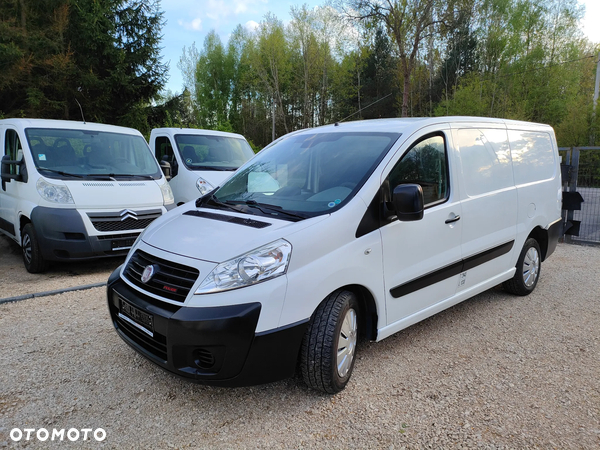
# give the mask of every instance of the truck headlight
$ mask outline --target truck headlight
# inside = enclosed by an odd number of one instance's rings
[[[173,193],[168,182],[164,182],[160,187],[163,198],[163,203],[164,205],[168,205],[174,203],[174,198]]]
[[[218,292],[248,286],[286,274],[292,250],[291,244],[285,240],[280,239],[218,265],[213,270],[204,280],[194,294],[202,294]]]
[[[211,183],[210,183],[201,177],[199,177],[196,182],[196,186],[202,196],[209,192],[213,190],[214,188]]]
[[[39,178],[36,184],[37,190],[41,197],[50,202],[64,204],[75,204],[70,191],[67,186],[62,185],[58,185],[50,183],[41,178]]]

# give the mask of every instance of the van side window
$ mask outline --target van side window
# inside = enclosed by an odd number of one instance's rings
[[[555,168],[555,150],[552,145],[552,141],[550,135],[544,132],[535,132],[515,130],[509,130],[508,134],[510,145],[516,185],[550,179],[554,176]]]
[[[155,140],[155,154],[156,158],[159,162],[162,161],[166,161],[173,165],[174,155],[173,149],[171,143],[168,137],[157,137]]]
[[[510,150],[508,143],[507,133],[505,129],[460,129],[457,133],[457,144],[459,148],[463,176],[468,196],[475,196],[495,191],[512,186],[514,182],[513,177]]]
[[[16,161],[22,159],[23,156],[22,151],[22,146],[18,135],[16,131],[11,129],[7,129],[5,136],[5,155],[8,155],[10,160]],[[10,164],[10,174],[14,175],[19,173],[19,167],[15,164]]]
[[[387,180],[391,191],[400,184],[413,183],[420,184],[423,190],[425,206],[440,202],[448,198],[449,190],[447,158],[445,140],[441,135],[435,135],[424,139],[413,145],[391,171]]]

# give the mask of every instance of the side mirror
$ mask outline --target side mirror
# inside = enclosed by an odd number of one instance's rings
[[[422,187],[417,184],[403,184],[395,187],[393,191],[392,200],[392,205],[395,213],[400,221],[413,221],[422,220],[424,213],[424,203]]]
[[[172,177],[171,172],[171,166],[169,162],[162,160],[160,163],[160,167],[168,182]]]
[[[0,170],[2,185],[2,189],[6,190],[5,182],[9,182],[12,180],[23,181],[23,176],[18,169],[22,166],[24,160],[11,160],[9,155],[3,156],[0,164],[1,166]],[[16,172],[11,174],[11,167],[15,168],[13,172]]]

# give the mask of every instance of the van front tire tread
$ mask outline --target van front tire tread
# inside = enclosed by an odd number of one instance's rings
[[[344,389],[351,376],[356,355],[355,348],[353,352],[349,370],[343,377],[339,375],[337,367],[337,352],[342,322],[351,309],[358,315],[359,307],[355,294],[349,291],[341,290],[329,295],[316,310],[306,332],[301,349],[300,367],[304,381],[311,388],[330,394],[334,394]]]
[[[40,251],[38,239],[33,226],[31,223],[27,223],[23,228],[21,235],[21,243],[23,254],[23,259],[24,265],[28,272],[33,273],[37,273],[44,272],[48,267],[48,262],[43,259]]]

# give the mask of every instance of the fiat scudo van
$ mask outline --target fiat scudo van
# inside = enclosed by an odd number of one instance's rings
[[[239,167],[255,155],[246,139],[242,135],[233,133],[200,129],[180,128],[159,128],[151,130],[150,141],[150,146],[156,158],[160,163],[172,189],[176,204],[179,205],[203,195],[219,186]]]
[[[117,334],[139,353],[166,370],[198,382],[230,387],[268,382],[291,376],[298,366],[307,385],[330,394],[343,390],[351,376],[360,337],[376,342],[500,283],[512,294],[526,295],[536,289],[542,262],[554,252],[561,230],[561,182],[555,134],[550,126],[508,120],[462,117],[388,119],[343,123],[292,133],[275,141],[238,170],[223,186],[158,218],[139,236],[124,264],[111,275],[107,287],[108,307]]]
[[[81,122],[34,119],[0,119],[0,145],[2,149],[0,203],[0,232],[14,240],[22,247],[24,264],[28,271],[34,273],[46,270],[49,261],[70,261],[115,256],[125,256],[140,232],[151,222],[175,205],[171,190],[142,135],[136,130],[121,127]]]

